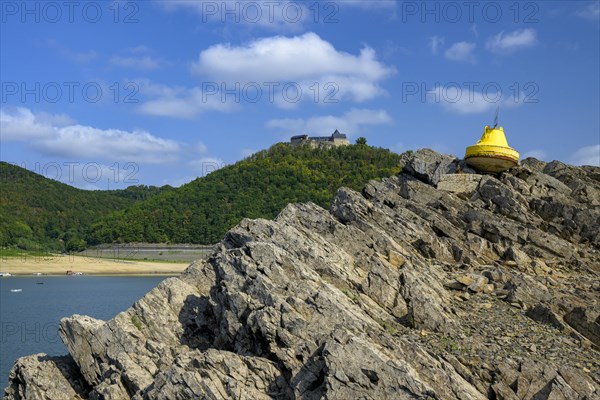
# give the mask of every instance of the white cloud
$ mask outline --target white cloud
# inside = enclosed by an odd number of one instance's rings
[[[159,138],[144,131],[124,131],[116,129],[100,129],[88,126],[74,125],[57,129],[54,136],[32,144],[33,147],[46,154],[65,157],[81,157],[87,159],[115,159],[125,161],[151,163],[162,163],[176,160],[179,146],[176,142]]]
[[[195,87],[190,89],[178,87],[172,88],[160,85],[150,86],[145,93],[161,93],[157,98],[143,102],[137,110],[144,114],[177,118],[189,119],[195,117],[199,114],[208,110],[219,111],[231,111],[237,107],[235,100],[229,102],[223,101],[219,94],[203,92],[201,88]]]
[[[136,130],[131,132],[115,129],[101,129],[73,123],[67,116],[61,115],[35,114],[27,108],[17,108],[13,110],[0,110],[0,125],[2,132],[2,140],[23,141],[44,155],[75,158],[73,159],[116,160],[133,162],[162,163],[176,160],[180,149],[179,144],[171,140],[163,139],[141,130]]]
[[[3,141],[26,141],[45,138],[51,135],[55,132],[55,127],[63,127],[75,122],[64,114],[56,115],[52,115],[44,113],[35,114],[26,108],[19,107],[14,109],[0,109],[0,136]]]
[[[540,149],[533,149],[521,154],[521,159],[525,159],[529,157],[531,157],[535,158],[539,160],[546,160],[548,157],[547,153],[544,150]]]
[[[501,54],[508,54],[523,49],[533,47],[538,43],[536,30],[529,28],[527,29],[522,29],[513,31],[505,34],[503,31],[494,36],[489,38],[486,44],[486,49],[494,53]]]
[[[367,126],[381,125],[391,123],[392,119],[385,110],[352,109],[341,116],[334,116],[330,115],[313,117],[306,119],[274,119],[267,122],[267,127],[278,130],[287,139],[291,136],[299,134],[320,135],[331,135],[336,129],[351,136],[362,134]]]
[[[203,142],[199,141],[196,144],[191,147],[191,150],[196,153],[199,154],[205,154],[208,152],[208,148],[207,147]]]
[[[201,112],[201,107],[190,99],[164,98],[148,101],[142,104],[138,109],[141,113],[149,115],[160,116],[189,119],[194,117]]]
[[[446,58],[450,60],[467,62],[471,63],[475,63],[476,59],[474,53],[477,44],[463,41],[455,43],[449,48],[444,53]]]
[[[600,167],[600,144],[595,144],[597,145],[592,145],[583,147],[574,152],[569,159],[569,163],[573,165],[589,165],[596,166]]]
[[[57,126],[61,127],[64,126],[72,125],[76,123],[74,119],[65,114],[51,114],[44,112],[40,112],[33,116],[37,122],[41,124]],[[27,111],[33,115],[30,110],[24,108],[21,110],[26,110],[24,113],[28,115]]]
[[[522,105],[527,97],[521,92],[518,97],[503,97],[502,92],[495,92],[492,90],[488,90],[484,93],[453,85],[449,86],[438,86],[427,92],[426,101],[431,104],[440,104],[445,109],[451,112],[459,114],[478,114],[488,112],[499,106],[504,107],[514,107]]]
[[[439,50],[439,48],[443,45],[445,41],[445,37],[434,36],[430,38],[430,40],[429,44],[432,54],[438,54]]]
[[[386,92],[378,85],[380,81],[392,75],[396,70],[377,61],[375,51],[369,47],[364,48],[356,55],[336,50],[332,44],[320,38],[317,34],[310,32],[299,36],[291,37],[277,36],[255,40],[244,46],[232,46],[228,44],[215,45],[201,52],[197,62],[193,64],[192,71],[195,75],[218,82],[239,83],[243,84],[256,83],[260,85],[271,82],[276,82],[281,85],[285,83],[295,83],[310,93],[316,81],[322,89],[328,83],[336,84],[339,89],[338,94],[340,99],[350,99],[358,102],[367,101]],[[313,98],[312,93],[302,98]]]
[[[359,56],[337,51],[332,44],[321,39],[317,34],[310,32],[301,36],[291,37],[278,36],[265,38],[254,41],[243,47],[233,47],[228,44],[217,44],[200,53],[198,62],[194,64],[193,71],[199,75],[206,75],[232,81],[242,80],[255,81],[266,81],[299,80],[324,75],[358,75],[373,80],[378,80],[389,76],[392,71],[375,60],[375,52],[370,48],[364,48]]]
[[[597,1],[593,1],[582,7],[574,12],[575,16],[586,19],[594,21],[598,21],[600,18],[600,3]]]
[[[155,83],[145,78],[136,78],[134,79],[126,79],[127,81],[132,82],[136,82],[138,86],[140,94],[147,96],[164,97],[173,97],[185,94],[188,89],[182,86],[171,86],[160,84]]]
[[[137,109],[144,114],[188,119],[193,118],[205,111],[232,111],[244,104],[271,102],[278,107],[286,109],[294,108],[307,101],[322,104],[338,103],[345,100],[363,102],[388,93],[380,86],[380,81],[392,75],[396,70],[379,62],[373,49],[365,46],[357,56],[336,50],[333,45],[313,33],[295,37],[276,36],[256,40],[245,46],[234,47],[229,44],[219,44],[201,51],[197,62],[192,64],[192,73],[202,78],[201,85],[190,88],[155,84],[145,79],[137,79],[141,95],[149,97]]]
[[[152,57],[148,56],[134,57],[129,56],[125,57],[119,56],[113,56],[110,61],[112,65],[129,68],[134,68],[146,70],[152,70],[156,69],[160,67],[160,62],[156,59]]]

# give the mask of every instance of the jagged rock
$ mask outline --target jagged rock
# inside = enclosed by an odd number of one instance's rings
[[[526,311],[526,315],[536,321],[547,324],[551,325],[558,329],[564,329],[565,327],[564,323],[560,319],[550,308],[542,304],[538,304],[531,308]]]
[[[504,289],[508,290],[507,301],[511,303],[517,303],[521,305],[532,306],[541,302],[545,303],[550,301],[551,297],[547,287],[526,275],[522,274],[515,274],[504,284]]]
[[[11,399],[50,400],[61,400],[86,399],[90,389],[78,369],[77,365],[70,356],[58,356],[52,357],[42,353],[19,358],[11,370],[9,378],[10,383],[5,392],[4,398]]]
[[[442,175],[453,173],[457,168],[459,160],[454,157],[447,155],[443,155],[429,149],[423,149],[413,152],[404,165],[404,171],[405,171],[426,183],[437,185]]]
[[[523,267],[527,266],[531,264],[532,260],[527,254],[520,250],[516,248],[511,246],[506,251],[504,254],[504,258],[508,261],[514,261],[515,266]]]
[[[501,269],[497,268],[489,268],[491,269],[484,270],[482,274],[484,276],[491,282],[496,283],[500,283],[504,282],[504,275]]]
[[[481,275],[475,274],[468,274],[456,277],[454,281],[445,283],[445,287],[456,290],[469,290],[473,292],[477,293],[481,292],[490,293],[494,290],[494,286],[488,284],[489,281],[487,277]]]
[[[247,398],[261,400],[290,398],[292,394],[281,373],[273,362],[261,358],[240,356],[234,353],[210,349],[205,352],[191,351],[180,354],[169,369],[156,375],[153,386],[148,387],[143,393],[135,397],[139,399],[149,398],[166,400],[177,399],[236,399]],[[201,374],[190,374],[195,370],[202,370]]]
[[[472,275],[464,275],[456,278],[456,282],[460,283],[462,285],[467,287],[474,283],[476,278],[476,275],[475,277]]]
[[[170,365],[184,344],[200,345],[206,337],[190,338],[190,329],[201,331],[193,319],[197,317],[202,303],[196,288],[175,277],[163,281],[130,309],[107,322],[77,315],[61,320],[59,330],[61,338],[89,384],[95,387],[95,395],[105,398],[125,398],[137,393],[151,384],[157,372]],[[196,272],[192,266],[190,274]]]
[[[575,400],[594,399],[600,397],[600,392],[584,378],[580,372],[568,367],[561,367],[545,364],[541,364],[531,360],[526,360],[515,370],[505,367],[499,368],[492,388],[495,398],[502,399],[571,399]]]
[[[528,157],[520,162],[521,166],[524,167],[528,168],[533,171],[543,172],[543,171],[547,164],[546,162],[536,159],[532,157]]]
[[[388,254],[388,259],[389,263],[396,267],[402,267],[406,262],[406,258],[394,250],[390,250]]]
[[[565,321],[572,327],[578,331],[600,348],[600,312],[589,309],[591,308],[577,307],[564,316]]]
[[[455,158],[424,150],[405,156],[401,175],[367,183],[362,193],[340,187],[328,212],[312,203],[288,205],[275,220],[243,220],[224,237],[208,260],[193,263],[181,276],[165,280],[127,310],[106,322],[78,315],[61,320],[60,335],[70,354],[62,364],[45,360],[20,359],[13,369],[5,399],[43,398],[34,393],[73,393],[92,399],[263,398],[288,399],[379,398],[587,400],[599,398],[600,366],[597,343],[600,264],[600,168],[573,168],[557,162],[546,164],[532,160],[496,176],[476,175]],[[465,175],[477,186],[463,192],[444,189],[445,174]]]
[[[482,177],[482,175],[461,173],[463,174],[446,174],[441,176],[437,184],[437,189],[440,190],[457,194],[462,193],[469,197],[475,193],[478,187]]]
[[[468,289],[473,292],[478,293],[483,291],[490,292],[488,285],[488,280],[486,277],[478,275],[470,285],[468,285]],[[492,285],[492,289],[493,291],[493,287]]]

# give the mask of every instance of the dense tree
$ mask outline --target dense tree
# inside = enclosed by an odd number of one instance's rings
[[[274,218],[289,202],[305,202],[310,201],[327,208],[339,186],[347,186],[360,191],[368,180],[392,175],[399,172],[399,155],[386,150],[363,145],[313,149],[309,146],[293,146],[286,144],[278,144],[267,150],[259,152],[237,163],[223,168],[174,190],[162,193],[145,201],[138,202],[123,210],[113,212],[92,225],[86,236],[88,243],[125,242],[143,241],[152,242],[188,242],[208,244],[220,240],[226,231],[231,228],[243,218]]]
[[[364,137],[359,137],[358,139],[357,137],[356,144],[359,145],[366,145],[367,143],[367,139]]]
[[[110,212],[124,208],[138,201],[149,198],[163,191],[173,190],[170,186],[161,188],[144,186],[134,186],[123,190],[105,191],[91,191],[78,189],[54,180],[49,179],[23,168],[4,162],[0,162],[0,246],[17,246],[25,249],[78,250],[86,246],[84,235],[91,223]]]
[[[392,175],[399,172],[399,156],[387,150],[364,145],[353,145],[334,148],[316,148],[278,144],[270,148],[175,189],[169,186],[159,188],[141,185],[113,191],[89,191],[77,189],[10,164],[0,162],[0,245],[17,246],[26,249],[77,251],[91,244],[140,242],[213,243],[221,239],[225,232],[244,218],[273,218],[290,202],[312,202],[328,208],[337,188],[344,185],[359,191],[368,180]]]

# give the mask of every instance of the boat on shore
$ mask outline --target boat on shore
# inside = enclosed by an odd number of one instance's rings
[[[0,272],[0,277],[8,277],[13,276],[10,273],[6,272]]]

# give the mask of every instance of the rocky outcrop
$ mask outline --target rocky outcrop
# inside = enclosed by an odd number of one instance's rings
[[[598,336],[600,285],[600,169],[591,167],[581,168],[532,160],[497,176],[474,175],[460,160],[428,150],[405,156],[402,174],[368,184],[361,194],[341,187],[329,211],[310,203],[288,205],[275,220],[244,220],[229,232],[208,260],[193,263],[180,277],[165,280],[127,310],[108,322],[77,315],[61,320],[59,333],[70,354],[59,363],[36,355],[21,359],[14,366],[5,399],[70,398],[77,396],[98,399],[240,399],[351,399],[600,399],[600,358]]]
[[[65,399],[85,399],[90,391],[90,387],[81,374],[76,363],[71,356],[52,357],[45,354],[36,354],[18,359],[12,369],[9,377],[10,383],[5,392],[4,398],[13,399],[31,399],[42,400]]]

